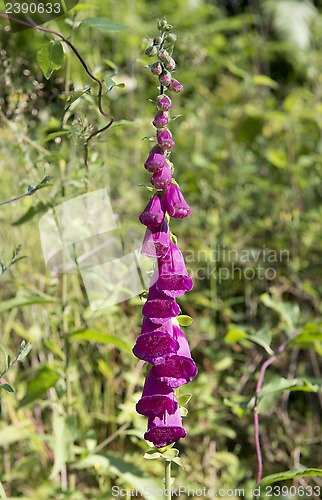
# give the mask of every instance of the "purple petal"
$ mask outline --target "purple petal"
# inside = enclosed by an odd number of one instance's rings
[[[186,291],[191,290],[193,284],[192,280],[188,274],[185,265],[182,253],[178,247],[171,241],[170,244],[170,249],[166,255],[158,259],[158,263],[159,277],[157,283],[157,289],[172,297],[182,296]]]
[[[147,257],[156,258],[164,257],[167,253],[169,249],[170,245],[170,230],[167,223],[164,219],[160,226],[152,227],[146,229],[144,240],[141,251],[141,253],[147,256]]]

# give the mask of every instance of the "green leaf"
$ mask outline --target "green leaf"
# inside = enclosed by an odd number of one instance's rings
[[[298,319],[299,315],[299,308],[298,304],[289,302],[277,301],[273,300],[269,294],[265,293],[261,295],[262,302],[268,307],[276,311],[281,317],[288,325],[289,327],[293,329],[295,324]]]
[[[6,493],[1,482],[0,483],[0,499],[6,499],[7,497]]]
[[[180,406],[180,414],[183,418],[184,417],[188,415],[188,409],[186,407],[182,406],[181,408]]]
[[[272,88],[278,88],[278,84],[276,81],[265,75],[263,75],[257,74],[259,75],[254,75],[252,80],[255,85],[259,85],[268,86]]]
[[[107,32],[122,31],[129,29],[126,26],[118,24],[111,20],[105,17],[96,17],[98,18],[94,18],[86,20],[80,23],[76,30],[76,31],[84,26],[91,27],[99,29],[104,32],[109,33]]]
[[[281,169],[285,169],[288,167],[289,161],[287,154],[284,150],[270,149],[268,149],[267,154],[267,159],[270,163],[276,167]]]
[[[0,389],[3,389],[4,390],[14,397],[14,392],[15,392],[13,388],[7,383],[3,383],[5,384],[0,384]]]
[[[276,377],[269,383],[263,386],[263,387],[259,393],[259,399],[262,399],[267,396],[276,393],[281,392],[285,390],[294,391],[299,391],[316,392],[319,390],[319,386],[316,384],[311,384],[307,379],[303,378],[290,379],[286,379],[282,377]]]
[[[239,327],[234,324],[229,324],[228,328],[228,332],[225,337],[225,342],[231,344],[238,342],[239,340],[246,339],[248,338],[248,334],[246,332],[242,327]]]
[[[104,77],[103,79],[105,82],[106,83],[108,92],[112,90],[115,87],[124,88],[125,86],[125,84],[123,83],[118,83],[120,84],[115,83],[115,82],[112,78],[108,77]]]
[[[263,478],[256,486],[263,486],[280,481],[292,479],[301,477],[314,476],[322,476],[322,469],[310,468],[300,468],[296,469],[293,469],[283,472],[270,475]]]
[[[110,128],[125,127],[137,127],[138,125],[138,123],[137,122],[133,122],[128,120],[122,119],[122,120],[114,122],[113,123]]]
[[[245,403],[238,403],[234,401],[224,398],[223,403],[227,406],[232,409],[233,413],[235,413],[238,417],[242,417],[247,409],[247,404]]]
[[[260,330],[254,335],[248,335],[248,340],[249,340],[259,345],[265,349],[267,353],[271,355],[274,353],[270,346],[271,341],[271,337],[270,332],[266,329],[264,328]]]
[[[59,375],[50,365],[46,364],[38,373],[35,378],[28,383],[26,393],[19,405],[18,409],[19,409],[29,404],[35,400],[41,397],[50,387],[54,386],[59,379]]]
[[[301,344],[305,344],[318,342],[322,342],[322,323],[315,324],[311,322],[309,322],[300,330],[299,334],[289,340],[288,344],[294,343]]]
[[[74,127],[73,130],[62,130],[51,133],[46,137],[45,142],[47,142],[63,135],[66,135],[72,132],[72,131],[76,131],[76,129]]]
[[[65,104],[65,109],[66,109],[74,102],[79,98],[85,95],[86,94],[91,94],[91,88],[88,88],[88,89],[76,92],[69,97]],[[49,140],[48,138],[47,136],[47,140]],[[49,135],[51,135],[50,133]],[[65,134],[65,131],[64,132]]]
[[[178,401],[179,407],[185,406],[190,400],[192,396],[192,394],[185,394],[178,397]]]
[[[65,360],[65,353],[60,349],[58,347],[56,344],[56,343],[49,341],[51,340],[45,339],[44,338],[43,342],[46,347],[52,352],[62,359],[63,360]]]
[[[36,206],[32,206],[28,209],[24,215],[23,215],[18,219],[12,223],[10,224],[13,226],[17,226],[23,224],[28,221],[32,219],[35,215],[45,212],[48,208],[46,205],[41,202],[37,202],[39,203]]]
[[[23,340],[20,345],[20,348],[18,353],[17,360],[22,361],[25,359],[31,350],[32,348],[32,344],[29,342],[27,342],[27,343]]]
[[[192,323],[193,319],[190,316],[186,315],[181,315],[177,316],[177,318],[178,321],[180,326],[188,326]]]
[[[0,349],[1,349],[5,358],[5,370],[7,370],[9,368],[10,364],[10,357],[7,352],[5,348],[3,347],[5,346],[0,345]],[[3,371],[2,369],[1,372]]]
[[[50,479],[54,479],[60,471],[62,466],[69,460],[70,454],[70,450],[71,446],[78,436],[78,429],[77,425],[76,414],[67,415],[67,416],[62,415],[54,414],[53,421],[54,447],[54,453],[55,461],[50,475]]]
[[[127,353],[131,353],[132,351],[130,346],[123,340],[119,337],[107,334],[91,329],[87,329],[83,330],[70,333],[63,335],[64,338],[79,340],[93,341],[98,342],[112,344],[117,348]]]
[[[8,301],[3,301],[0,305],[0,313],[5,312],[3,311],[11,310],[15,308],[21,307],[34,304],[46,304],[54,302],[58,302],[58,298],[50,297],[47,298],[43,296],[31,295],[27,296],[18,296],[12,299],[6,300]]]
[[[164,459],[172,459],[177,457],[179,453],[179,450],[174,448],[170,448],[172,449],[167,450],[163,453],[161,454]]]
[[[183,465],[180,457],[176,457],[171,460],[171,461],[184,468],[184,466]]]
[[[155,452],[154,448],[153,450],[149,450],[144,454],[143,458],[148,459],[157,459],[161,457],[162,456],[160,452]]]
[[[63,50],[62,45],[58,40],[54,42],[50,42],[42,47],[37,54],[37,62],[44,75],[46,79],[49,79],[54,70],[58,70],[62,66],[64,58],[64,54]]]

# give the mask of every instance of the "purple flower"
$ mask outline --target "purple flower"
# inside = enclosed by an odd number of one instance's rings
[[[169,119],[167,115],[162,111],[158,111],[155,115],[153,122],[152,122],[155,127],[159,129],[159,128],[163,128],[167,126]]]
[[[174,92],[176,93],[180,93],[183,89],[183,85],[178,82],[177,80],[173,79],[172,78],[169,86],[169,90]]]
[[[157,97],[156,104],[157,102],[157,107],[162,111],[167,111],[171,110],[172,107],[171,100],[167,95],[163,94]]]
[[[151,69],[152,74],[156,75],[160,75],[162,72],[162,67],[159,61],[152,64],[150,69]]]
[[[162,363],[164,363],[168,355],[178,352],[179,344],[169,333],[165,333],[161,331],[153,331],[155,332],[141,334],[137,339],[135,346],[133,348],[133,352],[136,357],[149,363],[155,365]]]
[[[161,418],[166,411],[170,414],[174,413],[178,407],[178,403],[173,391],[168,385],[156,379],[150,369],[147,375],[143,391],[142,397],[138,402],[136,407],[137,412],[148,417],[153,417],[157,416]]]
[[[133,349],[135,356],[152,364],[159,364],[164,362],[169,354],[176,353],[179,348],[179,343],[173,338],[173,322],[170,320],[163,324],[155,324],[147,318],[144,318],[142,325],[141,333],[136,340],[136,344]]]
[[[149,202],[139,217],[140,222],[144,225],[149,227],[153,227],[160,226],[164,218],[164,210],[163,203],[159,196],[155,195]]]
[[[153,227],[145,229],[146,231],[141,251],[141,253],[148,257],[155,258],[159,258],[165,256],[169,249],[170,243],[170,230],[167,223],[164,219],[160,226]]]
[[[186,202],[179,188],[173,182],[169,187],[167,187],[164,193],[164,205],[166,210],[172,218],[173,217],[179,219],[190,216],[191,210],[190,206]]]
[[[192,280],[188,274],[185,265],[184,259],[181,250],[170,240],[170,248],[167,254],[163,257],[158,259],[158,263],[159,277],[156,284],[158,290],[172,297],[177,297],[182,295],[187,291],[191,290],[193,284]]]
[[[182,421],[180,413],[180,408],[178,407],[175,412],[171,415],[166,411],[160,419],[158,416],[154,417],[149,417],[148,422],[148,431],[144,435],[145,439],[152,442],[158,448],[166,446],[186,436],[186,433],[182,426]]]
[[[175,300],[164,293],[157,290],[155,283],[154,285],[150,287],[147,301],[142,308],[142,312],[143,316],[148,317],[152,322],[157,323],[164,323],[173,317],[178,316],[180,309]]]
[[[157,134],[157,138],[159,146],[163,149],[164,149],[168,150],[173,148],[175,145],[174,141],[172,139],[171,133],[166,129],[161,130],[163,131],[158,131]]]
[[[163,382],[174,388],[176,388],[185,384],[194,379],[197,374],[197,367],[192,359],[188,341],[184,334],[176,324],[174,324],[173,331],[174,338],[179,342],[179,351],[175,354],[170,354],[163,363],[152,367],[153,374]]]
[[[157,189],[165,189],[171,184],[172,180],[172,172],[170,167],[166,162],[163,167],[152,175],[151,181],[152,185]]]
[[[162,168],[165,163],[165,159],[166,159],[164,150],[157,146],[156,147],[152,149],[144,165],[147,170],[152,173]]]
[[[159,81],[161,85],[165,86],[169,86],[171,82],[171,75],[168,71],[164,71],[159,77]]]
[[[154,322],[152,322],[149,318],[145,317],[143,319],[141,330],[141,334],[149,333],[157,331],[162,331],[160,332],[169,333],[173,338],[173,324],[172,319],[170,319],[166,322],[158,324]]]

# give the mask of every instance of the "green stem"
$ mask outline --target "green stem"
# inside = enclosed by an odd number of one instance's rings
[[[167,500],[171,500],[171,461],[167,460],[165,460],[165,493],[166,491],[165,498]]]

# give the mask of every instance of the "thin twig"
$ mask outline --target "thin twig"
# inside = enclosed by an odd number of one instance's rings
[[[261,389],[263,382],[264,376],[267,368],[275,361],[279,354],[283,352],[286,346],[287,342],[287,341],[280,345],[273,355],[268,358],[263,364],[260,371],[260,375],[256,387],[255,394],[254,413],[255,441],[256,451],[258,463],[258,468],[257,483],[259,483],[262,477],[262,457],[260,444],[259,429],[259,418],[258,401],[259,393]],[[257,500],[257,496],[254,496],[254,500]]]
[[[58,32],[36,25],[34,25],[25,21],[0,13],[0,17],[6,20],[19,23],[19,24],[47,33],[49,33],[58,37],[71,48],[71,49],[80,61],[86,72],[99,86],[98,99],[98,108],[101,114],[106,117],[110,119],[109,123],[103,127],[92,133],[86,140],[84,146],[84,159],[86,171],[86,178],[88,173],[89,168],[88,159],[88,144],[91,139],[102,132],[108,129],[112,124],[114,120],[114,116],[105,112],[102,107],[102,95],[103,85],[100,79],[94,76],[88,67],[86,63],[76,48],[65,36]],[[87,190],[87,179],[85,179],[85,185]]]
[[[6,201],[0,203],[0,206],[13,202],[26,196],[30,196],[30,195],[34,194],[35,191],[30,191],[10,199]]]

